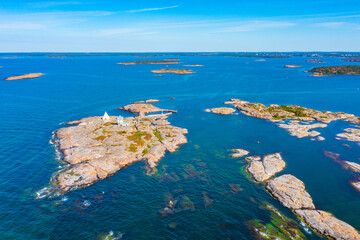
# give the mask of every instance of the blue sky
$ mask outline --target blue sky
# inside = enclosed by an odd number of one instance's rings
[[[187,52],[205,51],[210,52],[223,51],[227,52],[240,51],[360,51],[360,0],[301,0],[225,0],[221,1],[203,0],[134,0],[130,1],[116,0],[70,0],[48,1],[22,0],[2,0],[0,4],[0,52],[149,52],[172,52],[176,51]]]

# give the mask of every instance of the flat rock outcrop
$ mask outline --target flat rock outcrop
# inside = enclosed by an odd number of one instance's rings
[[[97,181],[108,177],[115,173],[119,170],[137,161],[146,160],[148,164],[151,168],[155,167],[160,159],[164,156],[166,151],[173,152],[177,150],[180,145],[187,143],[185,135],[188,131],[182,128],[171,126],[167,120],[168,115],[159,114],[145,117],[129,117],[123,119],[123,125],[116,124],[116,117],[112,116],[107,120],[103,120],[102,117],[90,117],[71,122],[78,125],[63,128],[58,130],[55,135],[54,143],[63,155],[63,161],[69,165],[55,175],[51,181],[52,191],[63,193],[73,189],[90,185]]]
[[[205,112],[211,112],[217,114],[224,115],[228,115],[233,114],[236,110],[232,108],[221,107],[219,108],[206,109]]]
[[[336,135],[338,140],[345,140],[349,141],[360,142],[360,129],[356,128],[347,128],[343,130],[345,131],[344,133],[340,133]]]
[[[21,75],[19,76],[9,77],[4,80],[17,80],[26,79],[37,78],[44,75],[43,73],[31,73],[29,74]]]
[[[272,195],[280,201],[282,205],[288,208],[293,209],[315,209],[312,198],[311,198],[310,194],[306,191],[305,186],[303,182],[292,175],[286,174],[271,180],[267,181],[266,189],[269,190]]]
[[[319,128],[323,128],[327,127],[327,124],[322,123],[306,124],[301,124],[295,121],[294,121],[287,124],[277,124],[280,128],[284,128],[285,129],[289,132],[291,136],[295,136],[299,138],[308,137],[315,137],[320,135],[320,132],[318,132],[311,129]]]
[[[331,214],[327,212],[319,210],[314,210],[300,209],[295,211],[296,215],[303,219],[309,226],[324,236],[339,240],[359,240],[360,238],[359,232],[354,228],[348,224],[338,219]]]
[[[128,111],[132,113],[138,114],[140,116],[145,116],[145,114],[151,113],[162,112],[166,112],[177,113],[177,111],[176,110],[162,109],[150,104],[142,103],[135,103],[121,107],[117,108],[120,110]]]
[[[232,158],[239,158],[245,156],[249,154],[249,151],[248,151],[244,149],[234,149],[232,150],[233,152],[231,155]]]
[[[116,64],[125,65],[129,65],[146,64],[167,64],[165,65],[170,64],[177,64],[181,63],[177,60],[155,60],[153,61],[134,61],[118,63]]]
[[[183,74],[192,74],[196,73],[191,70],[185,69],[161,69],[159,70],[154,70],[150,72],[154,73],[158,73],[156,74],[163,73],[168,73]]]
[[[250,161],[247,171],[252,175],[256,182],[263,182],[269,179],[276,174],[280,172],[285,168],[286,164],[279,153],[274,153],[276,154],[271,154],[264,156],[262,160],[252,158],[252,160],[251,161],[249,157],[246,159]]]

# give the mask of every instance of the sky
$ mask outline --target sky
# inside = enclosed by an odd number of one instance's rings
[[[253,52],[268,51],[272,52],[297,51],[360,51],[360,0],[354,0],[221,0],[130,0],[61,0],[57,1],[15,0],[0,0],[0,52]]]

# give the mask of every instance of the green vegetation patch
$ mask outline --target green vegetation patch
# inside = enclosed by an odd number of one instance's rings
[[[99,136],[95,138],[93,138],[94,140],[101,141],[105,140],[106,136],[102,135]]]
[[[132,143],[131,145],[130,143],[129,150],[129,151],[134,152],[138,151],[137,150],[137,146],[136,145]]]
[[[156,129],[154,129],[153,132],[155,136],[159,141],[163,141],[164,139],[162,137],[160,132]]]
[[[145,142],[144,140],[145,138],[145,140],[149,140],[151,138],[151,134],[150,134],[146,132],[136,131],[138,132],[136,132],[129,136],[127,136],[127,140],[128,139],[134,142],[139,146],[144,146]],[[144,138],[143,140],[143,136]]]

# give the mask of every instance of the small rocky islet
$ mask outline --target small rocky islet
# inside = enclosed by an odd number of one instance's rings
[[[130,65],[147,64],[158,64],[162,65],[171,64],[179,64],[181,63],[177,60],[179,59],[174,60],[170,60],[171,59],[167,60],[161,60],[145,61],[133,61],[118,63],[116,64],[123,65]]]
[[[70,190],[91,185],[97,181],[104,179],[114,174],[121,169],[137,161],[145,160],[150,168],[154,168],[160,159],[164,156],[166,151],[170,152],[174,152],[178,149],[180,145],[187,143],[186,134],[188,133],[187,129],[172,126],[167,120],[168,116],[172,113],[150,115],[146,116],[145,114],[151,112],[157,112],[162,110],[150,104],[132,104],[128,107],[121,108],[127,111],[137,113],[138,117],[129,117],[125,118],[105,115],[104,116],[90,117],[85,118],[68,123],[68,125],[75,125],[59,129],[55,133],[54,143],[56,147],[63,155],[62,161],[69,164],[61,170],[51,179],[50,186],[38,192],[38,197],[40,198],[53,193],[62,194]],[[136,105],[140,105],[138,109]]]
[[[150,72],[158,74],[165,73],[171,73],[183,75],[184,74],[192,74],[197,73],[193,71],[188,69],[162,69],[158,70],[153,70]]]
[[[29,73],[31,74],[26,74],[17,76],[9,77],[4,80],[8,81],[17,80],[28,79],[37,78],[44,75],[43,73]]]

